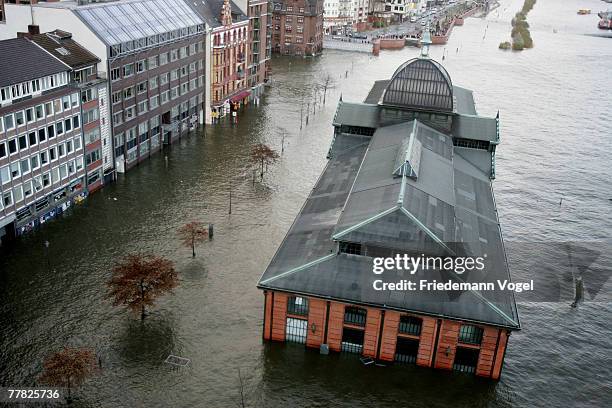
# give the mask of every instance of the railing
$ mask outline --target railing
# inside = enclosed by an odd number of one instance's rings
[[[364,309],[353,307],[346,307],[344,315],[344,323],[349,324],[360,326],[365,326],[366,321],[367,311]]]
[[[460,329],[458,342],[479,345],[482,343],[483,329],[479,327],[470,325],[462,325]]]
[[[415,355],[409,355],[396,353],[395,356],[395,361],[402,363],[414,364],[416,361],[417,356]]]
[[[308,299],[301,297],[295,297],[295,296],[288,299],[287,309],[287,313],[290,314],[306,316],[308,315],[309,306],[308,303]]]
[[[419,336],[421,332],[422,324],[422,320],[411,316],[402,316],[400,320],[399,327],[398,329],[399,333],[412,335]]]

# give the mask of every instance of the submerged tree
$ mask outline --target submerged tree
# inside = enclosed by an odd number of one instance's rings
[[[192,251],[192,257],[196,257],[195,248],[196,243],[201,243],[205,241],[208,237],[208,231],[204,224],[196,221],[191,222],[186,224],[179,228],[178,231],[179,236],[184,246],[191,247]]]
[[[279,157],[278,153],[272,149],[268,146],[263,144],[258,144],[253,147],[251,154],[251,157],[253,162],[260,165],[260,176],[263,181],[264,169],[264,165],[266,166],[275,162]]]
[[[92,349],[86,348],[73,348],[65,347],[64,349],[49,356],[44,360],[43,367],[43,372],[39,378],[40,383],[47,385],[66,388],[68,393],[67,400],[70,404],[72,389],[81,386],[85,380],[97,371],[95,354]]]
[[[171,261],[162,257],[150,255],[128,255],[113,267],[112,277],[107,283],[109,290],[108,298],[113,298],[113,306],[124,305],[136,313],[140,312],[141,320],[145,319],[146,306],[152,306],[157,298],[170,291],[178,285],[178,276]]]

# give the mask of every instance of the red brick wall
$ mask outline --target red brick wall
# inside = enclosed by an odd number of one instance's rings
[[[369,357],[376,358],[379,331],[380,331],[381,316],[381,312],[379,309],[367,308],[367,313],[365,330],[364,337],[363,355]]]
[[[436,337],[437,319],[429,317],[422,317],[422,326],[416,365],[431,367],[432,362]]]
[[[507,344],[509,334],[503,329],[500,334],[499,344],[497,348],[497,354],[496,354],[494,366],[491,378],[495,379],[499,379],[501,373],[503,362],[505,351]]]
[[[379,359],[387,361],[393,361],[396,347],[398,329],[400,318],[400,313],[393,311],[386,311],[382,336]]]
[[[308,330],[306,344],[307,347],[319,348],[323,342],[324,338],[326,311],[326,301],[318,299],[310,298],[309,301]],[[312,330],[314,324],[315,331]]]
[[[491,327],[485,327],[484,329],[476,372],[476,375],[489,377],[490,375],[496,349],[499,330]]]
[[[389,49],[400,49],[404,48],[405,44],[405,40],[403,39],[380,39],[380,49],[384,50]]]
[[[272,340],[279,341],[285,341],[286,312],[287,308],[287,303],[288,295],[284,293],[276,292],[274,295],[274,304],[272,314]]]
[[[265,300],[264,328],[264,332],[263,336],[265,340],[271,340],[271,328],[270,323],[271,325],[272,311],[272,302],[273,292],[264,292]]]
[[[327,339],[328,345],[330,350],[339,352],[341,349],[341,344],[343,327],[344,317],[344,305],[339,303],[331,302],[330,305],[330,311],[329,318]]]
[[[423,320],[416,365],[431,367],[435,352],[435,368],[451,370],[454,362],[461,322],[441,319],[439,331],[437,318],[419,316]],[[393,361],[397,342],[398,329],[401,313],[394,311],[386,311],[381,335],[382,310],[367,307],[367,316],[364,337],[363,355],[386,361]],[[509,334],[504,330],[485,326],[475,375],[499,379],[503,364],[503,360]],[[290,295],[278,292],[268,292],[265,301],[264,340],[285,341],[285,334],[287,302]],[[327,310],[327,301],[309,297],[308,329],[306,343],[306,347],[317,348],[324,342]],[[343,331],[345,303],[329,302],[329,321],[327,325],[327,343],[331,351],[340,352]],[[436,351],[434,348],[438,331],[439,337]],[[315,332],[311,332],[314,324]]]
[[[438,347],[436,351],[435,368],[451,370],[454,361],[460,325],[461,323],[447,320],[443,320],[440,329]],[[446,353],[448,348],[449,350],[448,356]]]

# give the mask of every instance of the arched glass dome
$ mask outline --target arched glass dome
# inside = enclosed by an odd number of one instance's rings
[[[427,58],[415,58],[404,63],[396,70],[383,94],[382,104],[405,108],[447,112],[453,112],[453,99],[452,82],[446,70],[437,62]]]

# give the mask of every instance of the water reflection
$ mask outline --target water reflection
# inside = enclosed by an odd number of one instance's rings
[[[421,407],[440,407],[457,406],[486,407],[493,403],[504,408],[503,396],[495,390],[500,384],[463,374],[437,371],[412,365],[364,366],[355,354],[331,354],[327,356],[320,355],[317,350],[304,350],[304,345],[289,344],[269,344],[264,350],[263,382],[265,386],[265,393],[272,406],[279,406],[282,400],[292,406],[372,407],[398,407],[402,406]],[[293,396],[288,386],[289,384],[301,384]],[[304,392],[308,396],[308,400],[304,401]]]
[[[121,334],[115,341],[119,356],[124,364],[128,366],[137,367],[155,368],[164,365],[164,360],[171,354],[180,356],[182,350],[178,349],[175,336],[175,330],[172,323],[166,318],[157,313],[153,312],[142,321],[131,319],[125,321]]]

